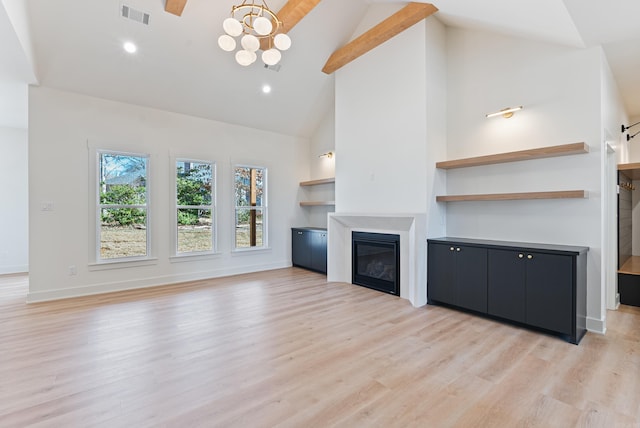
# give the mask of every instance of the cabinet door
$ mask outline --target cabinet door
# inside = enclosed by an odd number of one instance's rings
[[[439,244],[429,243],[428,248],[428,263],[427,296],[429,302],[436,301],[444,303],[455,304],[455,299],[456,295],[454,286],[455,264],[455,247],[447,244]]]
[[[574,302],[573,291],[574,286],[573,261],[572,256],[538,253],[526,253],[526,322],[531,325],[566,334],[572,334],[572,329],[574,317],[574,311],[573,306]]]
[[[455,246],[455,257],[456,261],[455,272],[455,287],[456,293],[455,304],[460,307],[484,313],[487,313],[487,249],[482,248],[459,246]]]
[[[295,266],[305,267],[307,268],[311,266],[311,255],[309,237],[309,232],[304,230],[296,229],[292,229],[292,264]]]
[[[310,233],[311,249],[311,269],[321,272],[326,273],[327,269],[327,233],[323,231],[319,231]]]
[[[516,251],[492,249],[488,251],[488,313],[492,315],[519,322],[525,322],[525,289],[526,257],[525,253]]]

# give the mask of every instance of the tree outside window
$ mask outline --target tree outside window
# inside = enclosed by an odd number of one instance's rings
[[[263,247],[266,245],[265,239],[266,213],[266,168],[262,167],[240,166],[235,166],[234,171],[235,193],[235,245],[236,249]]]
[[[209,252],[214,250],[214,236],[213,232],[214,212],[214,184],[213,175],[214,169],[212,163],[187,160],[176,160],[176,193],[177,253]]]
[[[148,255],[148,240],[147,227],[148,219],[147,156],[122,153],[98,152],[99,187],[98,192],[99,238],[98,260],[104,260],[135,257],[143,257]]]

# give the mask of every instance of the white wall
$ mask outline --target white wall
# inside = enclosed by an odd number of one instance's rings
[[[299,182],[308,176],[308,141],[268,132],[50,89],[45,87],[30,88],[29,176],[30,180],[30,301],[161,284],[290,266],[290,227],[299,224],[303,213],[296,200]],[[155,265],[108,270],[91,270],[88,265],[92,261],[89,234],[94,233],[89,221],[89,196],[88,140],[100,146],[107,146],[111,143],[126,147],[131,151],[150,154],[150,170],[152,255],[158,259]],[[211,159],[217,162],[218,198],[218,256],[171,263],[172,206],[170,183],[173,170],[170,160],[171,153],[201,159]],[[255,252],[233,253],[233,188],[231,167],[233,163],[248,163],[268,167],[269,250]],[[42,202],[54,203],[54,211],[45,212],[38,209]],[[67,269],[72,265],[77,266],[77,276],[70,276]]]
[[[12,128],[0,128],[0,202],[0,253],[0,274],[6,274],[28,271],[28,217],[29,213],[28,206],[28,157],[27,130]]]
[[[447,235],[475,238],[588,246],[587,322],[590,329],[603,332],[605,327],[601,282],[601,48],[580,50],[461,29],[449,29],[447,41],[448,53],[448,158],[452,159],[584,141],[590,146],[590,153],[563,157],[453,170],[447,172],[447,193],[453,194],[585,189],[590,193],[587,199],[448,203],[447,208]],[[507,119],[500,117],[488,119],[484,115],[514,105],[524,105],[524,110]]]
[[[631,163],[640,162],[640,133],[627,143],[628,147],[628,159],[624,160],[623,159],[623,163]],[[640,130],[640,123],[624,133],[622,136],[626,143],[626,135],[629,134],[630,136],[634,134]],[[640,116],[634,116],[636,117],[631,117],[626,121],[624,123],[625,126],[629,126],[635,123],[640,122]]]
[[[424,24],[417,24],[342,68],[336,72],[336,213],[425,213],[427,209],[427,180],[426,161],[427,157],[426,96],[426,28]]]
[[[335,177],[335,166],[336,162],[335,145],[335,111],[333,107],[326,113],[310,140],[310,149],[309,153],[310,173],[308,179],[312,180]],[[300,190],[300,200],[315,201],[335,201],[335,185],[331,183],[321,185],[302,187]],[[327,227],[327,214],[334,211],[334,206],[314,206],[305,208],[306,218],[306,223],[302,226]],[[319,155],[334,151],[334,157],[331,158],[325,157],[320,158]]]
[[[620,125],[627,122],[627,116],[618,87],[604,52],[601,51],[602,71],[602,134],[601,141],[603,150],[602,151],[601,183],[602,189],[602,290],[604,294],[602,299],[603,309],[615,309],[619,301],[617,282],[618,258],[618,226],[617,222],[618,204],[618,198],[616,187],[618,182],[617,173],[617,164],[628,157],[628,144],[624,135],[620,131]]]

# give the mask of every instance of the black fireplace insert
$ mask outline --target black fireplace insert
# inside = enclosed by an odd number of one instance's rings
[[[399,295],[400,289],[400,235],[363,232],[352,232],[352,283],[395,295]]]

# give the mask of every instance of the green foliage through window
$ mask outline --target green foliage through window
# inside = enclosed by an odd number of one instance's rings
[[[176,160],[176,195],[177,217],[177,253],[186,253],[213,250],[213,194],[214,190],[213,171],[213,163],[185,160]]]
[[[122,153],[100,152],[98,162],[99,175],[98,188],[98,200],[100,228],[99,258],[104,259],[109,259],[131,257],[138,257],[147,255],[148,238],[147,229],[147,166],[148,158],[144,156]]]

